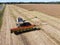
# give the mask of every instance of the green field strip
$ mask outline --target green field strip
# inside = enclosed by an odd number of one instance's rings
[[[3,18],[4,12],[6,6],[4,6],[3,10],[0,11],[0,29],[1,27],[3,22]]]

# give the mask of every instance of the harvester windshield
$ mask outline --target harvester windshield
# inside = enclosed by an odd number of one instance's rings
[[[23,26],[28,26],[32,25],[28,22],[24,22],[26,23],[20,24],[21,28]]]

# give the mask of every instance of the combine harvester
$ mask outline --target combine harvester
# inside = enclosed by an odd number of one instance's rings
[[[25,32],[27,32],[36,30],[40,30],[40,29],[38,26],[37,28],[35,24],[30,24],[32,23],[25,21],[27,20],[23,20],[23,19],[19,17],[17,20],[17,25],[16,23],[17,27],[16,28],[12,28],[11,31],[11,33],[15,32],[13,33],[17,35]]]

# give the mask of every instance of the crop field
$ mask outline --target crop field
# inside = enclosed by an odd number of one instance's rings
[[[23,4],[25,5],[19,4],[20,5],[16,4],[11,4],[13,5],[9,4],[6,4],[6,5],[3,15],[3,21],[0,33],[0,45],[60,45],[60,19],[58,15],[60,14],[59,11],[60,11],[59,7],[60,5],[53,5],[55,4],[50,5],[49,3],[49,5],[45,5],[41,4],[39,5],[33,4],[35,5],[28,5],[30,4],[27,5]],[[33,24],[37,25],[38,24],[37,28],[39,25],[39,28],[42,28],[40,30],[36,30],[24,33],[17,35],[16,35],[13,33],[11,33],[11,29],[14,28],[16,28],[17,27],[16,22],[17,24],[16,20],[19,16],[20,17],[27,21],[28,21]],[[38,18],[35,18],[36,17]]]
[[[60,18],[60,4],[19,4],[19,6],[28,10],[33,11],[37,11],[42,12],[51,16],[53,16],[59,18]]]
[[[3,7],[2,3],[0,6],[0,29],[2,24],[3,19],[3,15],[5,7]]]

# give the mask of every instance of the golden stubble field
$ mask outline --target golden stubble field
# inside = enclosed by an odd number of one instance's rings
[[[19,4],[17,5],[23,8],[27,9],[31,11],[37,11],[42,12],[51,16],[57,17],[60,18],[60,4]]]

